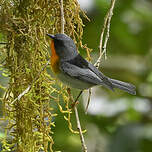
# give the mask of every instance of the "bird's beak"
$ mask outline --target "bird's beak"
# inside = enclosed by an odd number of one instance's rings
[[[48,36],[52,39],[56,38],[54,37],[56,36],[49,34],[45,34]]]

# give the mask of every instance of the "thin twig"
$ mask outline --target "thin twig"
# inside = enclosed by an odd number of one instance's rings
[[[81,90],[75,100],[72,104],[72,108],[76,106],[77,103],[78,105],[78,100],[81,95],[83,92],[83,90]]]
[[[76,105],[77,101],[73,99],[73,96],[72,96],[70,88],[68,88],[67,91],[69,95],[70,99],[71,100],[73,104],[75,104],[74,108],[73,106],[75,113],[77,125],[77,128],[79,132],[81,142],[82,146],[82,150],[83,152],[87,152],[87,147],[85,143],[84,137],[82,131],[80,122],[77,109]]]
[[[105,52],[105,60],[107,58],[106,54],[107,43],[109,38],[110,28],[111,23],[111,19],[113,15],[113,11],[115,3],[115,0],[112,0],[111,2],[111,6],[109,11],[107,25],[107,31],[104,43],[103,49],[103,53],[101,54],[104,54]]]
[[[91,98],[91,89],[89,89],[89,92],[88,99],[85,111],[86,115],[87,113],[87,112]]]
[[[82,148],[83,152],[87,152],[87,147],[85,143],[85,142],[82,131],[79,118],[77,108],[76,106],[74,107],[75,113],[77,124],[77,128],[79,132],[80,136],[81,144],[82,144]]]
[[[101,60],[103,54],[105,54],[105,59],[107,58],[106,53],[107,44],[109,37],[110,28],[111,20],[113,13],[113,11],[115,3],[116,0],[111,0],[111,2],[109,10],[106,15],[104,19],[104,22],[103,27],[101,31],[100,39],[99,52],[100,50],[99,54],[100,53],[99,57],[94,65],[98,68],[99,68]],[[105,29],[106,31],[106,36],[105,33]],[[105,34],[105,39],[104,37]],[[104,46],[103,44],[104,41]]]
[[[61,6],[60,4],[61,14],[61,33],[64,34],[64,26],[65,22],[64,17],[64,13],[63,0],[61,0],[61,4],[60,2]]]
[[[82,90],[81,90],[78,95],[76,99],[75,98],[75,102],[77,102],[80,96],[83,92]]]

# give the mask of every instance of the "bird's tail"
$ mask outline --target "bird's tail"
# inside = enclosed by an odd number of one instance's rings
[[[118,88],[127,92],[134,95],[136,94],[136,87],[133,85],[129,83],[124,82],[117,80],[108,78],[111,82],[113,86],[113,88]]]

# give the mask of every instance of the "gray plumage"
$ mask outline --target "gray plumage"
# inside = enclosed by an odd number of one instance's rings
[[[107,77],[102,73],[93,65],[89,62],[87,61],[77,52],[76,47],[73,40],[71,38],[64,34],[56,34],[55,36],[48,34],[46,34],[54,40],[54,43],[56,52],[60,59],[59,64],[60,69],[60,73],[56,76],[64,83],[71,86],[71,87],[83,90],[97,85],[101,85],[108,88],[112,90],[114,90],[114,88],[118,88],[131,94],[136,94],[135,86],[129,83],[113,79]]]

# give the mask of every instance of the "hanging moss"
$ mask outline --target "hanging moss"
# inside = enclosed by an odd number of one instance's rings
[[[6,138],[2,140],[3,146],[3,151],[10,151],[14,150],[20,152],[35,152],[41,150],[47,152],[48,150],[53,151],[52,148],[53,143],[51,127],[55,125],[52,121],[52,117],[55,116],[50,100],[50,95],[56,101],[59,106],[59,110],[65,114],[64,119],[68,121],[70,130],[73,130],[70,121],[71,110],[69,104],[69,98],[66,92],[66,89],[61,85],[59,85],[59,89],[54,88],[54,80],[47,73],[45,68],[42,72],[41,70],[47,62],[46,57],[49,56],[47,49],[46,33],[52,33],[50,34],[60,33],[61,28],[60,5],[60,0],[20,0],[22,1],[14,0],[2,0],[0,10],[0,33],[6,37],[5,39],[7,43],[5,48],[6,54],[6,61],[5,68],[9,69],[10,75],[9,86],[5,93],[3,101],[3,112],[4,118],[9,122],[6,131],[6,135],[11,135],[11,141]],[[65,33],[73,38],[82,47],[83,24],[80,15],[81,11],[77,0],[68,0],[64,2],[65,24]],[[37,76],[38,78],[33,84],[29,92],[20,99],[12,103],[33,81]],[[60,98],[64,99],[65,105],[63,108],[60,104]]]

